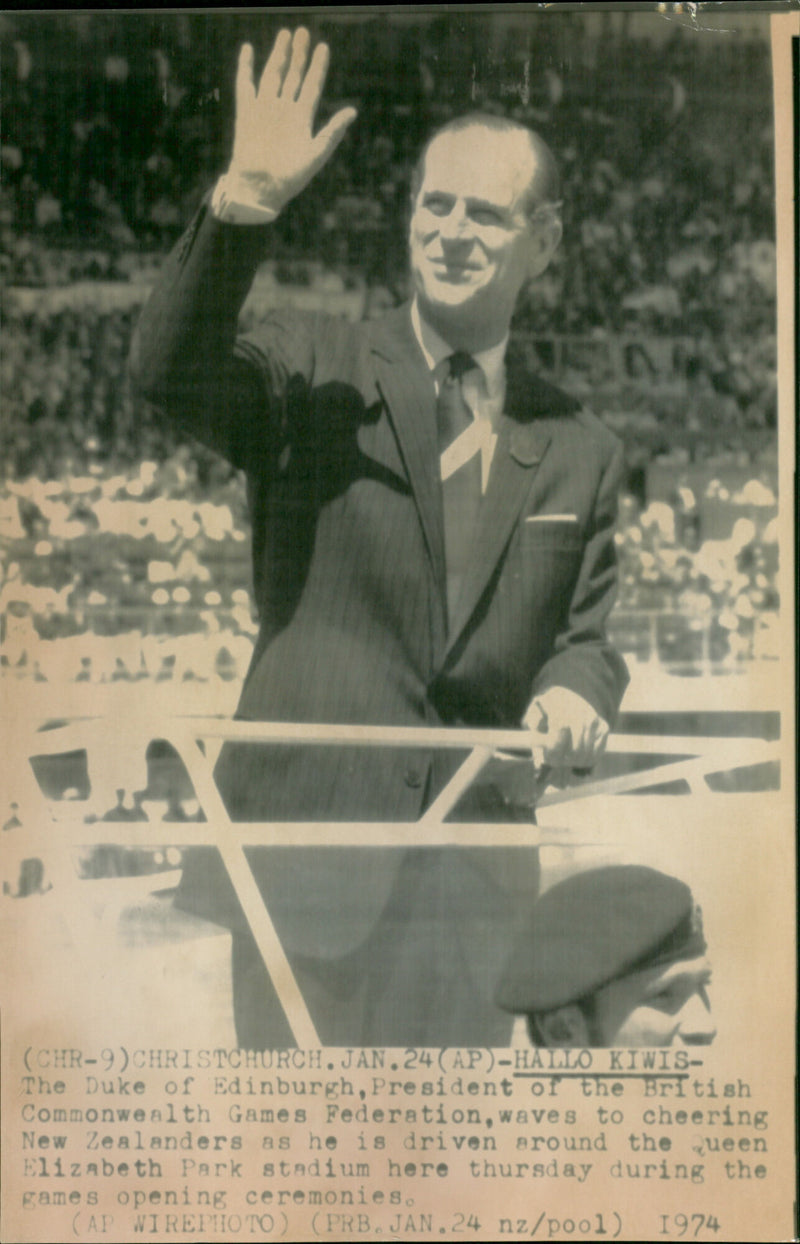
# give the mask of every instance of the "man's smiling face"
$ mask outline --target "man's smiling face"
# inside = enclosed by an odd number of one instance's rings
[[[480,348],[496,344],[506,333],[520,289],[529,278],[545,268],[559,239],[551,246],[526,211],[529,188],[536,169],[534,154],[524,131],[497,132],[476,124],[465,129],[445,132],[433,140],[425,156],[424,173],[414,204],[410,231],[411,267],[416,295],[423,315],[449,342]]]

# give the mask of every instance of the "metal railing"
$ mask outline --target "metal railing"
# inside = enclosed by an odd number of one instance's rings
[[[461,797],[495,755],[508,752],[532,754],[543,789],[546,770],[528,731],[239,722],[211,717],[173,717],[155,728],[139,722],[86,718],[43,732],[38,722],[28,722],[8,739],[9,793],[13,799],[15,827],[4,843],[19,855],[45,857],[53,884],[79,904],[81,880],[72,864],[71,852],[90,845],[214,846],[218,850],[299,1048],[316,1048],[321,1044],[295,976],[245,855],[246,848],[256,846],[339,847],[343,846],[420,847],[534,847],[565,843],[570,832],[518,822],[486,825],[447,820]],[[421,817],[415,822],[232,822],[213,778],[213,768],[222,742],[462,750],[466,753],[463,762]],[[122,774],[128,761],[140,758],[154,738],[171,744],[182,762],[207,819],[188,823],[159,820],[118,822],[95,819],[91,801],[51,800],[42,793],[30,760],[112,746]],[[779,744],[761,739],[612,734],[608,751],[651,756],[654,765],[583,782],[580,786],[543,791],[536,807],[545,808],[581,798],[622,794],[681,779],[692,792],[709,792],[708,774],[778,760]],[[81,923],[64,912],[79,945]]]

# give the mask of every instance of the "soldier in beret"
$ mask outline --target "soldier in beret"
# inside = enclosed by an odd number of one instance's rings
[[[495,995],[501,1009],[525,1016],[531,1042],[544,1047],[632,1047],[710,1044],[716,1035],[707,990],[711,974],[699,910],[686,883],[651,868],[635,865],[614,865],[580,872],[553,886],[536,900],[529,920],[513,949]]]

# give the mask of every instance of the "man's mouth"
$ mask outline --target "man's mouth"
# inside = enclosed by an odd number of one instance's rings
[[[443,259],[432,259],[431,263],[438,276],[445,279],[457,281],[469,278],[471,274],[479,271],[478,265],[469,263],[448,261]]]

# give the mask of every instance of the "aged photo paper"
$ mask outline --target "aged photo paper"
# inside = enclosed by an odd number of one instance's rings
[[[0,455],[1,1241],[796,1240],[795,533],[799,5],[648,4],[1,14],[3,302]],[[535,723],[486,709],[479,724],[448,724],[425,704],[418,726],[234,716],[260,627],[254,604],[276,561],[304,557],[296,537],[251,569],[251,536],[259,524],[242,471],[165,420],[128,362],[137,321],[169,255],[193,251],[235,133],[234,87],[242,44],[251,43],[258,74],[283,27],[329,45],[330,65],[316,124],[358,110],[323,170],[272,217],[239,323],[252,342],[273,312],[288,327],[286,357],[303,358],[291,325],[367,325],[367,333],[406,306],[412,169],[428,136],[460,114],[480,113],[480,140],[508,141],[486,114],[531,126],[552,148],[560,170],[563,237],[529,290],[520,285],[510,339],[523,353],[530,383],[556,386],[594,414],[581,425],[599,447],[622,441],[618,514],[606,533],[618,564],[607,639],[630,675],[614,725],[590,772],[536,751]],[[315,748],[301,813],[256,817],[234,778],[222,794],[213,773],[225,746],[263,756],[277,774],[274,756]],[[410,494],[401,453],[380,458],[385,408],[401,404],[385,358],[352,445],[353,471],[372,469],[385,514],[403,514]],[[335,678],[358,687],[390,681],[391,657],[369,664],[363,630],[336,635],[343,668],[313,650],[297,668],[287,659],[285,694]],[[511,549],[530,548],[544,592],[563,555],[578,557],[576,513],[533,507]],[[342,756],[340,774],[386,774],[394,764],[405,803],[355,818],[339,802],[328,756]],[[401,877],[439,889],[431,927],[388,920],[376,963],[370,947]],[[276,1020],[261,1049],[241,1038],[248,983],[263,976]],[[399,1035],[369,1044],[350,1037],[365,975],[381,1000],[381,1032]],[[425,989],[437,1043],[408,1043],[404,999]],[[200,295],[207,329],[221,328],[231,268],[227,259]],[[498,226],[486,197],[467,195],[457,240]],[[556,460],[519,432],[509,448],[519,476]],[[278,487],[292,477],[299,441],[275,446]],[[433,757],[458,757],[425,804]],[[502,562],[486,587],[523,600]],[[346,385],[324,373],[347,436]],[[495,936],[509,906],[516,903],[513,946]],[[222,218],[221,230],[264,228],[263,218]],[[388,553],[381,574],[418,590]],[[494,443],[484,463],[483,500],[491,497]],[[204,883],[225,914],[195,901]],[[601,593],[594,579],[581,603],[587,615]],[[454,204],[428,197],[427,209],[447,216]]]

